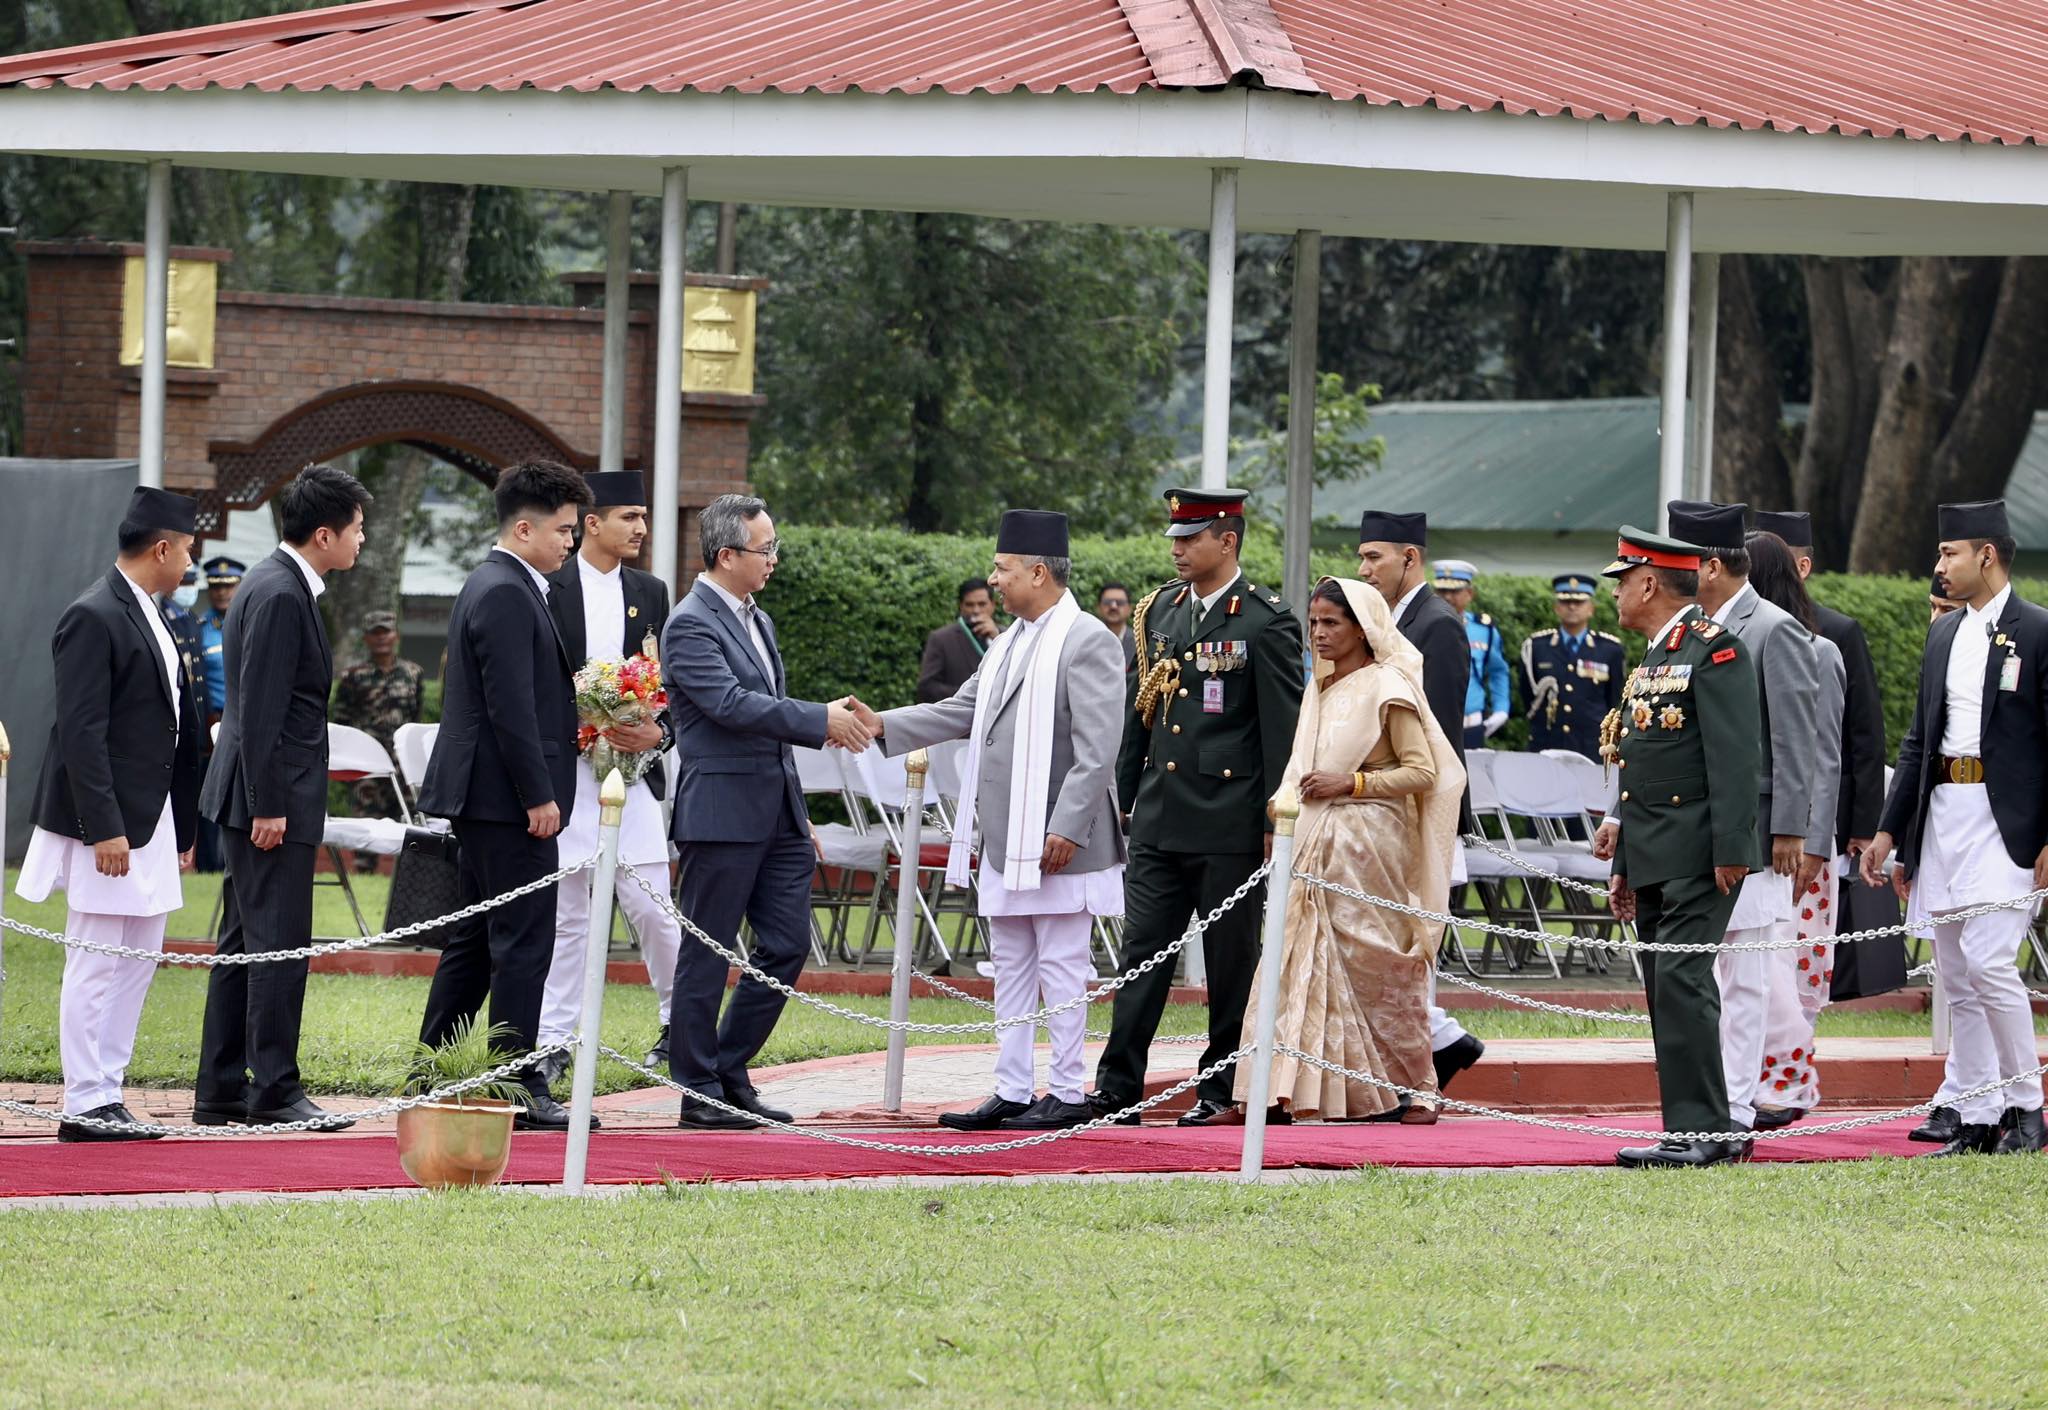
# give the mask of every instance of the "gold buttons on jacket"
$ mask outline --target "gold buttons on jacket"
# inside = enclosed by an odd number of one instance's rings
[[[1568,703],[1563,706],[1563,711],[1568,714],[1571,713],[1573,708],[1571,704]]]
[[[1226,767],[1222,772],[1222,776],[1227,779],[1232,777],[1232,770]]]
[[[1182,726],[1179,724],[1175,724],[1171,726],[1171,732],[1176,735],[1182,733]]]
[[[1184,653],[1184,661],[1194,661],[1194,653],[1190,651]]]
[[[1177,768],[1176,762],[1170,761],[1165,766],[1168,772],[1175,772]]]
[[[1682,800],[1679,795],[1672,795],[1670,802],[1675,805],[1680,804]]]
[[[1188,695],[1188,691],[1185,687],[1178,689],[1178,696],[1184,698]]]
[[[1620,801],[1624,802],[1629,801],[1630,795],[1627,791],[1623,791],[1620,795]]]

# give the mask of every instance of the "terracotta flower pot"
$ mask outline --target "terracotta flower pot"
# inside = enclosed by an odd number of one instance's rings
[[[510,1103],[432,1103],[398,1113],[397,1136],[400,1163],[406,1174],[421,1186],[432,1189],[493,1184],[500,1180],[509,1159],[515,1109]]]

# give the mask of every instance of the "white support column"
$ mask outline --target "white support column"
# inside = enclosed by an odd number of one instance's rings
[[[1314,486],[1313,478],[1320,284],[1320,231],[1302,230],[1295,235],[1291,320],[1287,477],[1283,529],[1283,578],[1281,592],[1305,625],[1310,585],[1310,559]]]
[[[170,160],[160,159],[148,163],[145,221],[145,273],[143,323],[143,358],[140,384],[139,483],[160,488],[164,482],[164,463],[168,301]]]
[[[1201,473],[1201,486],[1206,489],[1221,488],[1227,484],[1234,322],[1235,257],[1237,238],[1237,169],[1219,166],[1212,171],[1212,213],[1209,244]]]
[[[1660,531],[1668,531],[1668,502],[1685,497],[1685,432],[1688,341],[1686,323],[1690,300],[1693,196],[1689,192],[1672,192],[1667,195],[1667,234],[1663,312],[1663,370],[1660,411],[1660,442],[1657,519]]]
[[[626,389],[626,359],[630,311],[631,235],[631,193],[613,190],[609,195],[602,384],[602,423],[599,470],[610,473],[624,469]]]
[[[1713,425],[1717,392],[1717,357],[1720,254],[1697,255],[1693,294],[1690,357],[1691,405],[1688,463],[1687,498],[1704,501],[1713,499]]]
[[[663,171],[662,237],[657,346],[655,441],[651,515],[653,535],[653,572],[674,592],[679,589],[678,571],[681,560],[679,505],[684,317],[685,235],[687,219],[688,167],[673,167]]]

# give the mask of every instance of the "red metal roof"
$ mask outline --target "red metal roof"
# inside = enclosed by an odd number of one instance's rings
[[[0,85],[120,89],[407,89],[906,92],[1086,91],[1251,85],[1385,105],[2005,143],[2048,141],[2048,7],[2031,0],[1177,0],[369,0],[286,15],[0,60]]]

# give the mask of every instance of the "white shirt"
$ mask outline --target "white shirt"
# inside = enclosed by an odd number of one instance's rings
[[[774,664],[756,619],[756,608],[751,595],[744,599],[739,598],[706,573],[702,579],[721,599],[734,614],[749,637],[762,665],[765,676],[772,686],[776,679]]]
[[[625,626],[625,610],[622,567],[616,566],[608,573],[597,568],[579,553],[577,557],[579,581],[582,594],[585,649],[589,659],[621,660]]]
[[[299,552],[286,542],[280,545],[283,552],[287,554],[297,566],[305,578],[312,594],[316,600],[324,593],[324,581],[322,577]]]
[[[502,554],[525,570],[544,601],[548,598],[550,587],[546,577],[520,556],[501,546],[494,546],[491,551]]]
[[[1749,583],[1745,582],[1743,587],[1711,614],[1712,620],[1721,625],[1727,625],[1737,604],[1741,602],[1745,596],[1753,594],[1755,590]]]
[[[1392,615],[1397,626],[1409,606],[1424,586],[1429,585],[1425,581],[1408,590],[1393,606]]]
[[[139,603],[163,661],[166,679],[170,691],[174,720],[180,718],[182,710],[181,674],[177,649],[157,604],[146,591],[123,571],[120,575]]]
[[[1953,757],[1978,757],[1981,753],[1981,740],[1984,679],[1997,621],[2007,605],[2011,590],[2009,585],[2001,590],[1981,609],[1967,606],[1952,640],[1945,681],[1946,713],[1943,733],[1939,747],[1940,753]]]
[[[1203,621],[1219,599],[1238,581],[1237,577],[1233,577],[1230,581],[1212,593],[1198,598],[1202,610],[1197,615],[1197,623]]]

